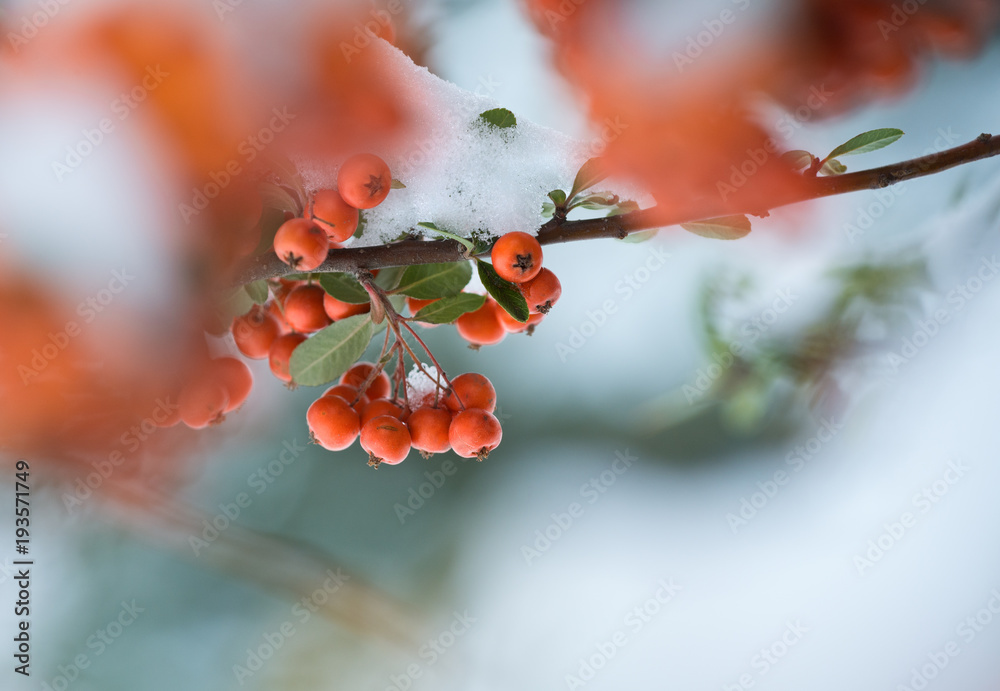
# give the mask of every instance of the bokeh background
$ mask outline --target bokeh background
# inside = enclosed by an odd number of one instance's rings
[[[358,448],[334,455],[308,444],[304,416],[314,391],[288,391],[255,362],[256,389],[246,407],[175,460],[186,481],[168,504],[138,515],[97,498],[67,509],[64,484],[48,482],[33,489],[33,675],[29,681],[2,669],[2,688],[17,689],[533,689],[577,688],[996,689],[1000,681],[1000,518],[996,423],[1000,371],[996,356],[1000,241],[1000,164],[985,161],[910,183],[888,195],[860,192],[778,212],[737,243],[714,242],[668,228],[646,243],[599,241],[546,247],[546,262],[563,280],[563,300],[537,331],[473,353],[446,328],[428,331],[427,340],[449,372],[482,371],[498,388],[504,444],[483,464],[446,455],[372,472]],[[155,305],[164,281],[153,236],[99,230],[158,223],[157,171],[144,168],[137,130],[112,139],[65,185],[34,173],[70,134],[94,120],[91,113],[46,109],[37,102],[0,106],[0,198],[7,232],[28,266],[86,296],[126,260],[140,276],[121,304]],[[414,11],[429,24],[427,61],[436,74],[472,91],[486,79],[497,85],[492,97],[525,118],[584,139],[591,135],[576,98],[550,64],[549,49],[518,5],[500,0],[424,4]],[[889,163],[972,140],[998,123],[1000,48],[995,42],[968,63],[930,62],[913,92],[830,119],[798,122],[790,146],[820,152],[875,127],[900,127],[907,135],[890,148],[850,161],[853,169]],[[754,354],[749,372],[720,363],[712,346],[743,339]],[[251,500],[208,545],[191,546],[242,492]],[[3,549],[1,628],[13,631],[11,551]],[[676,11],[677,25],[693,29],[720,10],[710,2]],[[13,516],[10,471],[3,479],[0,515]],[[10,2],[5,10],[15,18],[35,5]]]

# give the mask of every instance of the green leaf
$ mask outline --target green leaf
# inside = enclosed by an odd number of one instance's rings
[[[254,303],[247,291],[242,287],[233,290],[224,295],[220,301],[218,307],[218,312],[223,323],[227,323],[235,317],[243,315],[250,311],[253,307]]]
[[[358,315],[337,322],[318,332],[295,349],[290,360],[290,371],[294,382],[300,385],[311,386],[321,386],[336,380],[362,356],[372,338],[373,327],[368,315]]]
[[[847,171],[847,167],[836,159],[830,159],[822,165],[819,171],[820,175],[828,176],[841,175]]]
[[[355,238],[360,238],[363,234],[367,224],[364,211],[359,211],[359,219],[358,226],[352,237]]]
[[[298,216],[303,213],[303,205],[287,188],[268,182],[263,182],[258,185],[258,191],[261,197],[263,205],[267,208],[279,209],[283,211],[289,211]]]
[[[794,170],[801,170],[809,167],[812,163],[813,157],[810,152],[802,150],[791,150],[782,154],[780,158],[790,164]]]
[[[566,193],[562,189],[557,189],[552,191],[548,193],[548,196],[556,206],[560,206],[566,203],[567,197]]]
[[[621,240],[624,242],[631,244],[638,244],[652,239],[658,235],[658,229],[653,230],[650,230],[631,233]]]
[[[269,287],[266,280],[260,280],[245,285],[244,287],[247,293],[254,303],[258,304],[262,304],[266,303],[269,295]]]
[[[259,225],[261,232],[260,240],[255,250],[255,254],[260,254],[266,252],[273,252],[273,241],[278,229],[285,221],[285,214],[283,210],[275,208],[265,207],[260,220]]]
[[[406,185],[401,181],[396,179],[392,179],[391,184],[391,189],[405,189]]]
[[[601,210],[612,206],[616,206],[619,202],[619,197],[609,192],[603,192],[586,196],[573,202],[572,207],[579,207],[594,210]]]
[[[330,295],[340,301],[351,304],[364,304],[370,302],[370,296],[364,288],[353,275],[339,272],[320,274],[319,281],[321,287]]]
[[[573,186],[569,195],[571,199],[579,193],[588,189],[599,183],[607,177],[605,173],[601,171],[601,159],[597,158],[591,158],[582,165],[574,181]]]
[[[478,310],[484,305],[486,300],[485,296],[467,293],[460,294],[440,299],[418,311],[414,317],[415,321],[433,324],[445,324],[453,322],[466,313]]]
[[[904,131],[894,128],[886,128],[873,130],[860,134],[834,149],[824,160],[832,159],[839,156],[860,154],[878,150],[891,144],[904,135]]]
[[[639,210],[640,208],[638,203],[630,200],[620,202],[614,209],[613,208],[607,216],[610,217],[631,213]]]
[[[514,128],[517,123],[516,118],[512,112],[504,108],[497,108],[481,113],[479,117],[482,121],[494,127],[501,129]]]
[[[392,291],[397,287],[407,267],[389,267],[380,269],[378,275],[374,278],[374,283],[385,291]]]
[[[472,252],[474,247],[472,242],[467,239],[451,233],[438,227],[433,223],[427,222],[420,222],[417,225],[431,230],[457,242],[458,242],[467,248],[469,252]]]
[[[457,295],[468,284],[472,276],[472,268],[468,261],[411,266],[406,269],[395,291],[419,299],[434,299]]]
[[[550,218],[554,215],[556,207],[553,203],[549,202],[543,202],[541,215],[542,214],[543,218]]]
[[[529,317],[528,305],[520,290],[516,285],[501,278],[496,272],[492,265],[487,262],[477,260],[478,272],[481,282],[490,294],[505,311],[518,322],[525,323]]]
[[[681,224],[683,229],[700,236],[712,239],[735,240],[746,236],[751,230],[751,223],[746,215],[737,215],[710,219],[693,223]]]

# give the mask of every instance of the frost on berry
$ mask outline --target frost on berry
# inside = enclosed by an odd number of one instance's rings
[[[441,373],[432,365],[423,364],[422,366],[426,373],[414,365],[407,377],[407,398],[412,409],[425,405],[433,406],[435,402],[435,392],[442,391],[447,385]]]

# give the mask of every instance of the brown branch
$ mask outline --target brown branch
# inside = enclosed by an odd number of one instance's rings
[[[747,214],[763,216],[771,209],[824,197],[871,189],[880,189],[905,181],[938,173],[954,167],[995,156],[1000,154],[1000,137],[983,134],[972,142],[933,154],[877,168],[835,176],[808,179],[805,189],[793,195],[776,196],[765,209],[746,209]],[[699,200],[688,207],[675,209],[668,216],[656,207],[613,217],[571,221],[551,220],[540,228],[538,238],[542,245],[605,238],[623,238],[634,232],[680,224],[733,213],[732,205],[720,198]],[[356,270],[460,261],[467,258],[461,245],[451,240],[408,240],[381,246],[332,250],[327,260],[316,272],[352,272]],[[252,261],[237,277],[238,284],[295,273],[270,252]]]

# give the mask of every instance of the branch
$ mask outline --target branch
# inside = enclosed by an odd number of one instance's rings
[[[939,173],[957,166],[1000,155],[1000,137],[983,134],[972,142],[933,154],[873,169],[835,176],[807,179],[804,189],[793,195],[776,196],[765,209],[746,210],[750,215],[763,216],[771,209],[824,197],[871,189],[881,189],[904,181]],[[554,219],[541,226],[537,238],[542,245],[603,238],[623,238],[634,232],[686,223],[734,213],[732,206],[720,199],[699,201],[665,214],[656,207],[613,217],[570,221]],[[331,250],[327,260],[315,272],[351,272],[361,269],[375,269],[387,267],[462,261],[466,259],[465,248],[451,240],[408,240],[381,246]],[[293,269],[282,262],[271,252],[257,258],[240,272],[236,279],[237,284],[296,273]]]

